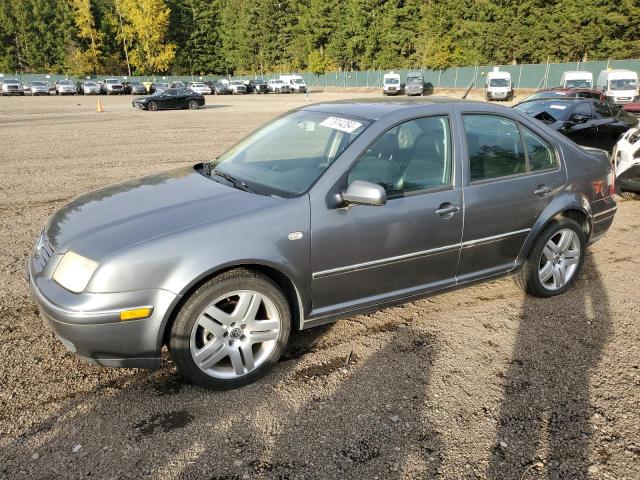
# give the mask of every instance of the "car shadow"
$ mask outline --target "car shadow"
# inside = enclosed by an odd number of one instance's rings
[[[206,104],[204,105],[199,107],[198,110],[213,109],[227,108],[229,106],[227,105],[218,105]]]
[[[588,478],[590,440],[593,433],[590,421],[595,412],[590,402],[590,371],[599,364],[604,347],[612,336],[612,319],[607,294],[598,270],[591,257],[587,256],[581,277],[570,291],[547,300],[525,296],[518,330],[509,367],[503,378],[504,392],[499,414],[497,433],[486,478],[491,479],[517,479],[529,468],[526,478],[573,479]]]

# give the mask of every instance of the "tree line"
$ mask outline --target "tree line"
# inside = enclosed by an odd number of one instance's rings
[[[636,58],[640,57],[640,2],[636,0],[413,0],[265,0],[241,2],[234,0],[0,0],[0,72],[63,73],[77,75],[102,74],[264,74],[270,72],[307,70],[319,74],[328,71],[425,67],[435,69],[479,64],[531,63]]]

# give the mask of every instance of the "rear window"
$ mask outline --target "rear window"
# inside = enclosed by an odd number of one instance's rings
[[[566,119],[570,110],[571,110],[572,101],[566,100],[553,100],[545,99],[547,100],[527,101],[517,105],[513,108],[529,116],[531,116],[545,123],[553,123],[557,121],[561,121]]]

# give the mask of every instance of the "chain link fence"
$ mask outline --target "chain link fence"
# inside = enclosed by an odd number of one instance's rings
[[[515,88],[528,88],[533,89],[558,86],[563,72],[572,70],[591,71],[595,80],[601,71],[609,68],[640,71],[640,60],[611,60],[586,62],[506,65],[499,65],[500,70],[510,72]],[[444,70],[414,69],[392,71],[399,73],[403,82],[410,71],[421,71],[426,84],[434,88],[466,88],[473,83],[478,87],[484,86],[484,76],[497,65],[477,65],[464,67],[454,67]],[[307,72],[301,73],[308,86],[319,88],[333,87],[354,88],[363,88],[368,87],[381,88],[384,74],[390,70],[368,70],[366,71],[348,71],[334,72],[317,75]],[[170,83],[176,81],[190,82],[195,81],[214,81],[229,77],[212,75],[198,76],[153,75],[147,76],[96,76],[78,77],[62,75],[32,74],[15,74],[5,73],[0,75],[0,82],[3,78],[17,78],[24,83],[37,80],[51,82],[66,79],[80,80],[89,79],[100,81],[106,78],[117,78],[124,81],[154,81]],[[239,75],[233,78],[247,79],[261,77],[266,79],[279,78],[280,72],[264,75]]]

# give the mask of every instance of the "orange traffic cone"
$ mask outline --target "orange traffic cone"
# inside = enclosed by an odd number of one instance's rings
[[[98,98],[96,107],[96,111],[100,113],[104,112],[104,111],[100,98]]]

